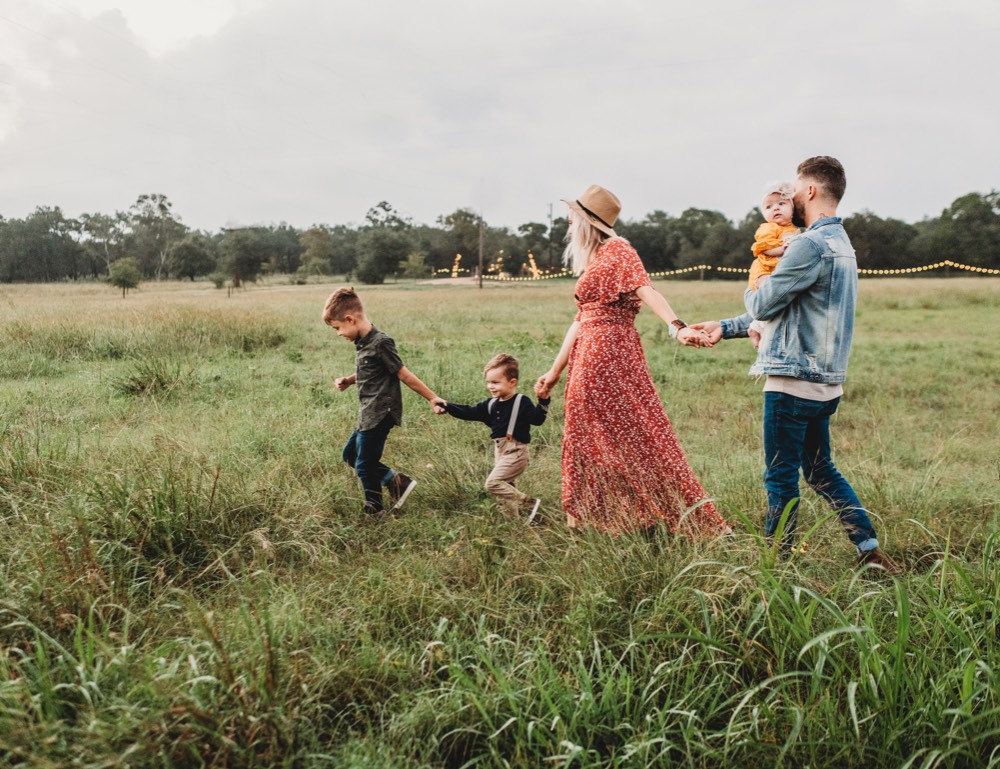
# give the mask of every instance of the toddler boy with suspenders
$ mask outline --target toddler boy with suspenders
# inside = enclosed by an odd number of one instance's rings
[[[448,403],[438,398],[432,405],[441,406],[454,417],[468,421],[480,421],[490,426],[495,446],[495,464],[485,483],[486,490],[496,497],[505,514],[514,518],[521,509],[528,513],[527,523],[533,522],[538,512],[541,500],[529,497],[516,488],[515,481],[529,466],[530,425],[542,425],[546,419],[550,398],[540,398],[537,406],[527,397],[516,392],[519,370],[518,362],[513,356],[502,354],[496,356],[485,366],[484,373],[487,389],[493,397],[471,406]]]

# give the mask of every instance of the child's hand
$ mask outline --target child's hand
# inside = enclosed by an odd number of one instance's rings
[[[763,282],[768,279],[769,275],[764,274],[758,277],[755,282],[754,286],[755,290],[760,288]]]
[[[558,381],[559,376],[550,371],[538,378],[534,386],[534,392],[537,398],[546,398],[550,397],[551,392]]]
[[[748,335],[752,342],[755,349],[759,349],[759,346],[761,338],[761,335],[756,329],[750,328],[748,330]]]
[[[430,405],[433,412],[439,415],[447,413],[446,409],[447,403],[445,400],[436,396],[430,400]]]
[[[339,377],[334,380],[334,384],[338,391],[343,391],[350,387],[355,381],[350,377]]]

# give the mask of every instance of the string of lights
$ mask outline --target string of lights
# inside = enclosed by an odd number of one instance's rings
[[[981,267],[959,263],[951,260],[944,260],[936,263],[916,267],[892,269],[858,269],[859,275],[872,276],[905,275],[945,268],[951,268],[988,275],[1000,275],[1000,269]],[[690,267],[649,273],[651,278],[665,278],[700,271],[714,271],[718,272],[748,274],[750,269],[708,265],[696,265]],[[500,282],[526,282],[566,277],[571,275],[570,270],[564,269],[556,273],[538,274],[534,276],[507,276],[499,274],[484,275],[484,279]],[[449,272],[447,269],[439,272]]]
[[[571,271],[564,269],[558,272],[546,274],[540,274],[536,277],[530,276],[512,276],[492,275],[488,274],[483,276],[485,280],[491,280],[499,282],[529,282],[567,277],[571,276]]]
[[[1000,269],[994,269],[963,264],[948,260],[945,260],[932,264],[919,267],[896,269],[858,269],[859,274],[868,275],[888,275],[909,274],[947,267],[984,274],[995,275],[1000,275]]]

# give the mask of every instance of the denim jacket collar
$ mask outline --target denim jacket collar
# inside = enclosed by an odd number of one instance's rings
[[[807,232],[830,224],[842,224],[842,218],[834,216],[835,217],[824,217],[816,221],[806,230]]]

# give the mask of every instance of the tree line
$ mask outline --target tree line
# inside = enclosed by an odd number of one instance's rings
[[[514,229],[491,226],[468,208],[438,217],[435,226],[416,224],[383,201],[370,208],[360,226],[318,224],[302,230],[287,224],[203,231],[188,229],[164,194],[143,194],[125,211],[66,217],[59,207],[39,207],[24,219],[0,219],[0,281],[7,283],[110,279],[124,290],[142,279],[212,279],[219,286],[254,281],[263,274],[284,274],[302,281],[313,275],[345,274],[362,283],[382,283],[388,278],[475,272],[482,238],[486,272],[521,275],[558,271],[568,222],[563,216],[546,223],[529,222]],[[940,216],[910,223],[864,211],[844,218],[857,254],[860,269],[905,269],[948,259],[977,267],[1000,268],[1000,191],[970,193],[955,200]],[[699,266],[748,268],[754,233],[763,218],[756,208],[735,223],[718,211],[690,208],[676,215],[657,210],[640,219],[620,221],[615,230],[633,243],[650,273]]]

